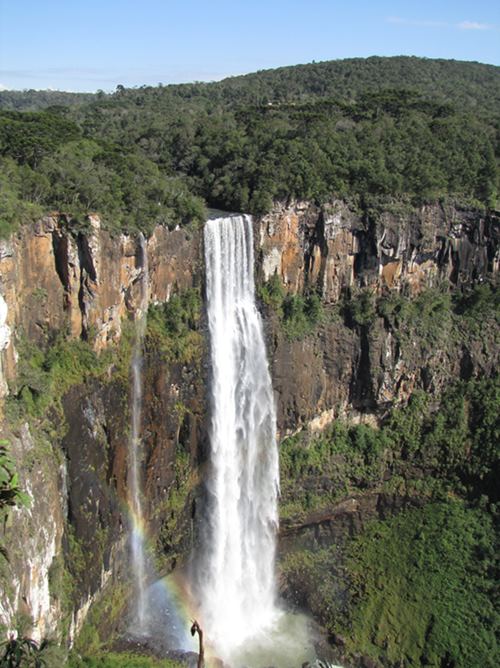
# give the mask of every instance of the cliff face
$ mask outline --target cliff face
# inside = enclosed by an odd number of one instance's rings
[[[278,426],[281,437],[301,432],[281,444],[282,486],[279,550],[281,594],[291,603],[308,611],[329,630],[334,662],[354,666],[402,665],[404,659],[392,663],[387,660],[386,643],[399,642],[399,632],[385,627],[378,640],[373,640],[381,626],[379,610],[363,608],[362,622],[371,625],[365,645],[351,623],[360,609],[360,574],[352,576],[352,546],[369,534],[373,521],[383,529],[396,519],[423,516],[433,496],[432,485],[453,488],[450,478],[461,479],[460,471],[472,469],[469,439],[456,439],[454,456],[440,454],[453,439],[452,420],[446,421],[446,407],[439,399],[458,380],[472,381],[460,387],[476,387],[495,374],[499,362],[498,317],[493,300],[481,311],[466,314],[460,293],[489,282],[498,271],[500,220],[498,214],[433,205],[408,213],[366,211],[362,216],[341,201],[321,209],[302,203],[278,209],[260,221],[258,241],[261,249],[261,280],[270,282],[264,296],[271,371],[277,398]],[[411,422],[407,421],[391,442],[386,425],[395,425],[402,412],[389,414],[392,408],[405,405],[415,390],[423,390],[422,417],[426,425],[416,438],[422,451],[413,458],[404,442]],[[294,301],[293,294],[321,293],[323,313],[307,331],[287,326],[306,301]],[[425,440],[425,429],[434,429],[437,423],[446,425],[438,450],[432,450],[432,439]],[[486,467],[475,494],[486,494],[492,470]],[[462,419],[470,426],[470,415],[481,414],[481,408],[468,406]],[[276,276],[289,297],[282,299],[276,286]],[[408,577],[405,564],[398,573],[398,584]],[[385,594],[386,572],[376,585]],[[338,417],[346,417],[324,432],[326,426]],[[367,570],[382,558],[379,553]],[[460,401],[453,409],[460,415]],[[484,294],[492,294],[484,284]]]
[[[395,293],[414,298],[425,289],[442,285],[452,290],[482,282],[489,274],[499,271],[500,218],[497,214],[437,205],[422,207],[419,211],[366,212],[362,215],[340,200],[322,209],[305,203],[277,208],[259,221],[258,240],[260,251],[261,281],[278,275],[289,294],[318,290],[325,305],[334,305],[343,297],[369,293],[375,297]],[[353,322],[343,314],[330,318],[309,337],[291,341],[280,332],[277,319],[272,312],[268,312],[272,377],[277,391],[279,428],[282,435],[308,424],[314,429],[320,429],[335,417],[346,412],[376,413],[393,404],[406,401],[411,392],[419,388],[438,393],[450,378],[468,377],[491,373],[496,362],[493,330],[483,342],[462,340],[458,332],[451,332],[447,341],[438,346],[419,339],[402,341],[384,319],[376,314],[365,325]]]
[[[325,302],[334,304],[347,288],[368,287],[379,293],[386,289],[395,289],[413,294],[444,280],[457,287],[480,279],[492,271],[498,271],[500,259],[498,244],[500,235],[500,214],[437,204],[424,206],[417,210],[394,205],[391,211],[360,211],[342,200],[321,207],[299,202],[290,206],[279,206],[259,221],[259,243],[262,253],[262,272],[265,280],[277,272],[289,292],[297,292],[309,288],[319,289]]]
[[[0,245],[0,392],[8,401],[9,387],[19,393],[19,348],[25,340],[38,350],[49,350],[57,333],[66,332],[70,337],[86,339],[101,357],[108,348],[121,351],[117,358],[125,368],[118,371],[112,357],[107,371],[69,389],[59,409],[51,409],[46,416],[28,421],[11,418],[2,422],[1,436],[7,439],[20,475],[20,485],[32,498],[29,509],[13,510],[2,537],[10,555],[3,580],[10,583],[0,598],[0,623],[12,629],[23,616],[30,634],[36,639],[65,630],[73,638],[97,593],[110,578],[126,579],[127,489],[129,414],[128,351],[131,345],[131,328],[123,341],[123,324],[137,315],[144,263],[141,238],[123,235],[114,237],[101,229],[98,217],[90,218],[87,232],[73,230],[64,216],[48,216]],[[180,449],[195,458],[193,445],[201,431],[202,382],[199,363],[166,363],[157,350],[146,353],[143,370],[146,381],[143,416],[146,515],[155,531],[160,533],[165,518],[154,511],[161,501],[167,514],[169,493],[179,482],[175,462]],[[200,236],[158,227],[147,241],[150,303],[167,302],[172,292],[185,291],[199,280]]]
[[[364,289],[379,296],[387,293],[416,295],[444,280],[453,288],[479,280],[498,269],[499,215],[435,205],[416,211],[386,211],[361,214],[342,201],[320,208],[307,204],[277,205],[271,214],[256,221],[257,277],[259,284],[276,274],[291,295],[318,288],[330,316],[304,338],[286,337],[277,314],[264,306],[271,371],[276,394],[279,430],[281,437],[304,426],[319,432],[337,415],[348,414],[354,419],[369,420],[392,404],[405,401],[416,387],[438,395],[450,378],[489,375],[497,362],[493,330],[479,340],[464,339],[459,332],[433,343],[398,337],[386,318],[374,313],[369,322],[355,321],[336,307],[340,299]],[[20,470],[21,484],[34,499],[29,510],[14,510],[4,536],[11,558],[6,579],[14,584],[0,600],[0,622],[12,628],[16,615],[23,612],[38,622],[32,633],[37,638],[62,629],[64,616],[71,615],[70,635],[75,635],[92,601],[110,578],[126,579],[127,494],[129,399],[127,371],[111,360],[105,372],[71,387],[62,400],[61,413],[50,414],[40,421],[5,423],[1,436],[8,439]],[[49,216],[0,246],[0,392],[7,397],[9,385],[18,392],[19,345],[24,338],[47,350],[58,331],[88,340],[101,357],[114,348],[130,345],[124,324],[137,315],[144,264],[141,238],[123,235],[113,236],[101,229],[98,217],[89,218],[87,231],[74,231],[64,216]],[[167,569],[189,548],[196,509],[195,489],[199,467],[206,458],[205,370],[202,351],[193,358],[175,358],[149,342],[144,356],[143,469],[148,524],[166,558],[162,566]],[[198,231],[156,229],[146,243],[151,303],[166,302],[173,293],[203,285],[202,236]],[[381,508],[399,508],[399,500],[372,496],[285,530],[282,549],[308,541],[319,525],[333,541],[338,515],[358,524]],[[64,584],[68,569],[73,583],[68,602]]]
[[[75,337],[91,338],[96,350],[100,351],[110,343],[120,340],[123,319],[128,314],[133,314],[137,305],[139,287],[138,282],[142,269],[141,247],[138,237],[123,235],[113,236],[101,229],[99,217],[89,216],[87,232],[73,229],[66,217],[53,215],[40,220],[36,225],[22,228],[18,236],[0,243],[0,268],[2,295],[5,304],[0,311],[0,324],[3,333],[4,367],[7,380],[15,376],[15,345],[13,341],[5,344],[5,327],[37,343],[42,343],[55,332],[66,329]],[[169,231],[158,226],[146,243],[149,262],[150,298],[153,303],[167,301],[173,289],[183,289],[192,285],[193,275],[197,269],[200,255],[200,236],[192,237],[182,230]]]

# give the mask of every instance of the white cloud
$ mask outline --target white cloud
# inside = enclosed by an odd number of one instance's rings
[[[8,87],[0,83],[0,91],[7,90],[8,90]]]
[[[462,30],[489,30],[493,28],[492,24],[488,24],[470,21],[463,21],[456,26]]]

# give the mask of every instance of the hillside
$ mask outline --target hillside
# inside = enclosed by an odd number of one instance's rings
[[[136,102],[145,96],[150,100],[187,99],[192,105],[195,98],[219,103],[225,106],[236,104],[263,104],[267,103],[307,101],[328,98],[354,100],[360,93],[390,88],[408,87],[426,96],[479,111],[497,114],[500,100],[500,76],[498,67],[481,63],[402,56],[396,57],[382,57],[374,56],[369,58],[355,58],[283,67],[227,78],[219,82],[174,85],[125,89],[119,97]],[[28,90],[24,91],[0,91],[0,109],[23,111],[41,110],[54,105],[76,106],[102,99],[117,101],[117,93],[111,95]]]
[[[32,219],[48,209],[62,210],[77,218],[98,210],[109,229],[150,229],[156,223],[173,226],[205,218],[204,203],[221,209],[265,213],[276,200],[305,199],[321,203],[336,197],[354,198],[362,209],[381,199],[394,198],[413,204],[449,197],[459,201],[496,207],[498,194],[500,67],[471,63],[403,57],[383,58],[373,57],[282,68],[229,79],[216,83],[150,87],[128,90],[119,85],[114,94],[78,95],[29,91],[15,96],[18,109],[50,106],[43,111],[23,112],[4,109],[13,105],[11,92],[0,93],[0,180],[2,184],[0,229],[5,236],[20,219]]]

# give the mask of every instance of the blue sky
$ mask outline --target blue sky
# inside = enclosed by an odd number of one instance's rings
[[[500,65],[500,2],[494,0],[415,2],[344,0],[246,0],[0,0],[0,88],[46,88],[79,91],[112,90],[119,84],[127,86],[219,79],[227,76],[285,65],[341,58],[399,54],[471,60]]]

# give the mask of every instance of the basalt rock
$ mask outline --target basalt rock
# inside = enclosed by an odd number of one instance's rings
[[[11,628],[18,613],[30,614],[36,622],[34,638],[62,631],[62,593],[55,590],[62,556],[79,550],[85,558],[77,574],[72,633],[76,632],[107,579],[126,575],[127,496],[129,389],[109,367],[109,376],[72,387],[62,402],[64,413],[51,415],[39,435],[24,422],[14,430],[4,423],[1,436],[7,437],[20,470],[21,485],[34,498],[30,510],[15,510],[3,535],[11,556],[8,576],[13,586],[0,597],[0,621]],[[380,295],[391,289],[412,296],[443,281],[453,288],[481,281],[498,269],[499,213],[436,204],[409,210],[393,205],[387,210],[360,209],[347,202],[335,201],[322,208],[310,203],[278,204],[271,213],[255,221],[257,282],[277,274],[290,294],[318,290],[327,309],[350,291],[365,287]],[[45,349],[58,331],[90,341],[99,354],[122,341],[125,320],[134,318],[140,302],[140,278],[144,264],[139,237],[105,232],[96,216],[90,217],[85,228],[78,228],[64,215],[52,214],[0,244],[0,396],[5,397],[16,379],[18,355],[16,345],[22,337]],[[498,362],[493,330],[470,342],[458,336],[444,346],[428,347],[399,340],[379,315],[366,326],[348,322],[341,314],[325,322],[302,340],[291,340],[282,333],[277,315],[264,308],[271,373],[276,396],[279,435],[283,436],[304,427],[319,432],[337,416],[348,415],[355,420],[376,420],[391,404],[404,403],[415,388],[438,394],[451,378],[489,375]],[[201,359],[182,364],[148,348],[143,364],[144,398],[143,419],[145,514],[151,536],[162,535],[171,561],[190,550],[197,519],[196,478],[207,457],[206,367]],[[172,293],[203,283],[202,236],[199,231],[156,229],[147,241],[151,302],[166,302]],[[367,495],[346,500],[325,513],[283,527],[281,549],[283,553],[302,544],[328,545],[359,529],[368,518],[395,511],[409,500]],[[174,511],[165,501],[174,490],[178,501]],[[189,468],[179,473],[179,460],[191,462]],[[63,441],[58,428],[65,422]],[[52,428],[53,442],[46,443]]]
[[[326,307],[337,304],[342,296],[351,295],[364,288],[376,296],[396,292],[411,297],[439,284],[453,291],[482,282],[497,273],[499,264],[500,213],[434,204],[405,210],[394,206],[388,211],[361,210],[341,200],[321,207],[299,202],[288,206],[280,205],[259,221],[257,240],[260,251],[258,275],[262,282],[277,274],[286,292],[304,295],[309,289],[320,293]],[[279,431],[282,437],[305,425],[317,431],[340,415],[349,414],[355,419],[380,414],[392,405],[405,402],[414,390],[419,389],[438,395],[451,378],[468,378],[490,374],[499,360],[494,331],[483,333],[482,339],[471,340],[454,331],[440,343],[432,345],[417,339],[402,341],[380,316],[375,316],[365,325],[358,325],[340,314],[326,321],[308,336],[292,341],[280,330],[279,319],[267,308],[267,334],[272,375],[277,397]]]
[[[143,262],[139,237],[121,234],[115,236],[102,229],[98,216],[90,216],[86,230],[79,229],[66,215],[54,214],[42,219],[33,225],[23,227],[20,232],[9,240],[0,242],[0,292],[7,307],[5,317],[1,317],[0,326],[25,337],[39,345],[44,345],[54,332],[68,331],[75,337],[90,339],[98,352],[120,340],[123,320],[137,308],[140,300],[140,276]],[[153,303],[167,301],[174,290],[190,287],[200,265],[200,235],[191,236],[182,229],[170,231],[162,227],[156,227],[147,242],[150,282],[150,296]],[[3,335],[3,356],[6,380],[15,378],[15,343],[12,338],[6,343]]]
[[[259,221],[259,241],[262,275],[266,281],[276,272],[289,292],[300,292],[308,288],[318,289],[326,303],[335,303],[348,287],[370,287],[378,293],[387,288],[414,294],[443,280],[457,286],[484,279],[489,272],[499,270],[500,213],[435,203],[416,208],[388,202],[386,210],[356,206],[339,199],[321,207],[304,202],[276,206],[273,211]]]

